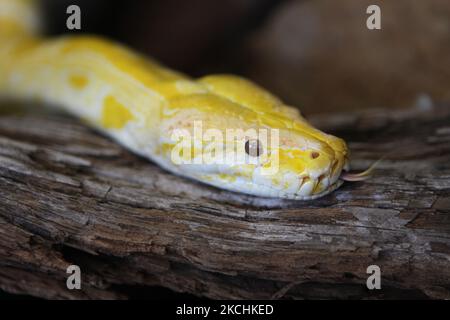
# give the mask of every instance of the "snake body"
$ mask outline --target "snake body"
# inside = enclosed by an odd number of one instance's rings
[[[93,36],[66,36],[54,39],[48,39],[35,35],[39,21],[34,10],[32,1],[18,0],[0,0],[0,96],[6,98],[39,100],[63,109],[80,118],[134,152],[153,161],[170,172],[224,189],[259,196],[304,200],[320,197],[336,189],[342,182],[340,178],[342,170],[348,167],[347,148],[343,140],[320,131],[308,123],[295,108],[287,106],[279,99],[250,81],[233,75],[212,75],[197,79],[192,79],[180,73],[172,71],[149,59],[144,57],[117,43]],[[264,162],[242,164],[232,160],[222,164],[188,163],[174,163],[172,156],[176,143],[173,139],[174,130],[182,129],[192,134],[192,155],[203,156],[209,152],[210,141],[193,133],[194,123],[200,121],[203,129],[213,128],[225,132],[228,128],[255,129],[278,129],[278,142],[277,146],[262,145],[267,155],[277,155],[277,171],[272,174],[262,174],[261,169],[272,164],[274,157],[267,157]],[[225,138],[225,144],[238,141],[248,143],[248,137],[241,135],[231,139]]]

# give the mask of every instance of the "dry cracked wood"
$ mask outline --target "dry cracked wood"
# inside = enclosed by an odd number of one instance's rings
[[[158,286],[211,298],[450,298],[450,108],[442,106],[430,110],[378,111],[330,115],[313,119],[317,125],[346,139],[353,152],[352,168],[361,169],[386,154],[374,178],[365,182],[348,184],[324,198],[308,202],[268,200],[223,191],[175,176],[132,154],[71,118],[55,115],[0,115],[0,290],[48,298],[127,298],[131,289]],[[82,290],[69,291],[66,287],[66,268],[71,264],[80,265],[82,273]],[[374,292],[366,289],[366,267],[373,264],[380,266],[382,274],[382,289]],[[144,297],[151,298],[151,291],[145,291]]]

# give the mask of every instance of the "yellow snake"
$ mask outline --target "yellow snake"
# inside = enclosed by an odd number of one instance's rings
[[[259,196],[304,200],[317,198],[329,193],[341,185],[342,180],[359,180],[358,175],[342,174],[343,169],[348,169],[348,151],[344,141],[312,127],[300,114],[297,109],[287,106],[279,99],[248,80],[233,75],[211,75],[196,80],[168,69],[116,43],[95,36],[70,36],[46,40],[38,35],[39,21],[34,1],[27,0],[0,0],[0,96],[4,98],[31,99],[46,102],[63,109],[80,118],[134,152],[153,161],[170,172],[197,180],[224,189]],[[224,132],[231,127],[245,130],[277,130],[277,144],[272,145],[241,134],[222,141],[226,146],[237,142],[245,146],[245,154],[254,159],[266,154],[264,161],[240,162],[231,158],[224,163],[177,163],[173,161],[173,152],[178,142],[173,139],[174,132],[178,130],[192,134],[192,148],[188,156],[201,157],[211,153],[211,141],[193,131],[196,123],[201,123],[202,130],[215,129]],[[262,169],[276,165],[276,170],[270,174],[263,174]]]

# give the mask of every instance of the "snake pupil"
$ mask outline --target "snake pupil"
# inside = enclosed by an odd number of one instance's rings
[[[259,140],[255,139],[257,140],[247,140],[245,144],[245,152],[249,155],[255,157],[257,157],[261,155],[262,153],[262,146]]]

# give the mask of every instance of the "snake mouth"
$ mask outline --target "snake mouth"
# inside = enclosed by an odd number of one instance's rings
[[[313,200],[319,198],[328,194],[332,192],[338,188],[345,182],[339,179],[332,183],[324,190],[318,193],[314,193],[309,195],[294,195],[293,197],[289,197],[287,198],[298,200]]]

